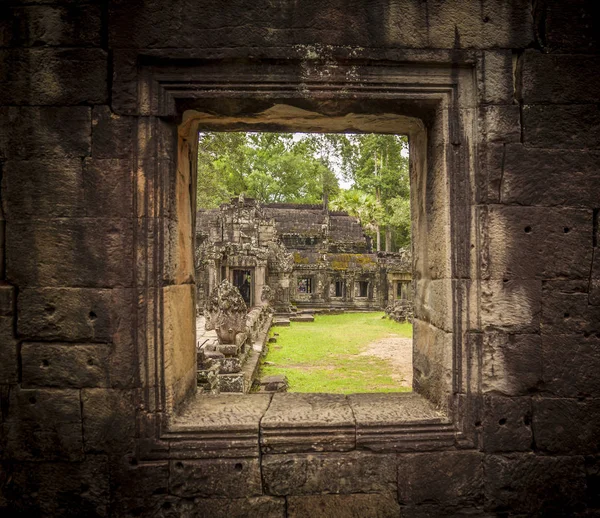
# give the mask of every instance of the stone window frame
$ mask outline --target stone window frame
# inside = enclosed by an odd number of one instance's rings
[[[313,276],[301,276],[296,279],[297,283],[297,291],[298,293],[308,295],[313,294]],[[300,284],[304,279],[306,281],[307,291],[304,292],[300,291]]]
[[[346,286],[345,287],[346,282],[343,278],[339,277],[340,278],[334,278],[332,282],[334,285],[334,294],[331,298],[342,299],[344,296],[344,294]],[[337,288],[338,286],[338,282],[340,286],[340,295],[337,295],[338,291]]]
[[[370,299],[370,295],[369,290],[370,286],[370,282],[371,281],[367,280],[360,279],[356,281],[358,284],[358,295],[354,298],[369,299]],[[364,295],[361,294],[363,286],[365,286],[365,290],[364,290],[366,294]]]
[[[366,423],[377,444],[396,444],[389,438],[427,436],[431,447],[448,447],[447,434],[472,445],[475,433],[469,413],[478,374],[472,366],[474,356],[468,331],[472,322],[479,322],[479,261],[480,239],[471,228],[477,187],[474,183],[476,165],[477,103],[476,72],[477,56],[473,53],[406,53],[384,62],[376,55],[359,59],[346,49],[344,62],[306,56],[286,60],[264,57],[258,62],[226,61],[220,56],[200,61],[160,55],[138,58],[137,127],[134,143],[138,215],[146,221],[134,236],[138,259],[136,268],[145,302],[138,305],[138,322],[142,322],[137,344],[146,387],[144,412],[140,420],[140,457],[151,458],[182,438],[169,429],[169,422],[195,390],[195,330],[193,324],[193,290],[187,288],[193,275],[193,247],[195,164],[198,128],[234,130],[248,121],[196,111],[198,102],[226,106],[225,100],[239,99],[267,107],[286,99],[321,107],[327,121],[343,122],[340,131],[349,130],[348,120],[328,114],[336,102],[368,106],[361,120],[376,124],[378,132],[409,134],[412,189],[421,189],[423,196],[412,203],[413,227],[430,225],[427,239],[413,246],[413,265],[418,296],[415,302],[415,317],[422,323],[415,327],[415,390],[447,413],[447,419],[423,421],[419,429],[420,415],[410,417],[402,430]],[[314,128],[313,112],[299,127],[297,114],[280,121],[263,121],[265,130]],[[197,445],[216,438],[216,431],[192,429],[186,439]],[[329,125],[319,131],[337,131]]]

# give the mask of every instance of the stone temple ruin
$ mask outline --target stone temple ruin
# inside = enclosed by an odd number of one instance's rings
[[[197,215],[196,259],[197,308],[202,311],[208,296],[221,280],[227,279],[239,289],[247,305],[251,307],[262,303],[264,286],[269,288],[272,305],[278,313],[285,314],[298,309],[383,309],[397,300],[412,298],[412,263],[409,251],[375,253],[359,222],[345,213],[330,211],[319,205],[285,204],[267,204],[262,206],[254,200],[241,198],[214,210],[199,211]]]
[[[495,516],[597,516],[600,511],[600,80],[600,43],[596,2],[585,0],[293,0],[238,2],[174,0],[7,1],[0,5],[0,516],[352,517]],[[409,135],[414,300],[413,390],[412,394],[197,394],[195,244],[198,131],[376,132]]]
[[[344,212],[333,212],[322,206],[294,204],[260,204],[254,200],[242,196],[217,209],[197,211],[196,220],[196,308],[207,331],[215,328],[222,302],[240,307],[238,321],[232,325],[242,333],[246,328],[246,307],[249,311],[247,327],[255,332],[244,332],[244,344],[224,347],[221,335],[216,339],[212,333],[205,334],[199,327],[198,350],[199,386],[209,391],[248,392],[257,373],[259,356],[274,312],[276,325],[289,325],[289,320],[313,320],[312,313],[346,310],[369,310],[390,308],[389,313],[398,319],[410,319],[410,315],[393,308],[412,306],[412,263],[409,251],[375,253],[359,222]],[[234,343],[232,336],[227,343]]]

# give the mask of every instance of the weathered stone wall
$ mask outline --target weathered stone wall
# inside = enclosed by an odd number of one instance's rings
[[[7,0],[0,7],[0,149],[1,199],[6,228],[0,247],[0,510],[3,515],[84,516],[316,516],[418,516],[466,513],[540,515],[597,513],[600,506],[600,387],[599,134],[600,66],[597,16],[592,1],[524,0],[358,0],[282,1],[98,0]],[[427,295],[415,307],[423,340],[416,354],[425,381],[437,371],[450,378],[430,394],[448,396],[455,426],[468,438],[428,452],[417,442],[412,453],[390,447],[376,454],[355,445],[320,453],[285,452],[285,445],[267,455],[243,454],[243,436],[233,448],[209,453],[200,440],[178,457],[186,436],[167,433],[169,418],[187,398],[194,384],[192,229],[191,195],[194,191],[194,131],[174,133],[181,113],[192,105],[185,94],[193,81],[168,81],[195,60],[205,61],[213,76],[257,67],[259,77],[273,86],[253,110],[266,109],[279,84],[270,67],[289,60],[299,62],[299,74],[324,79],[342,66],[350,67],[345,80],[350,84],[366,64],[432,64],[458,74],[472,69],[473,103],[461,107],[478,129],[468,155],[449,104],[423,123],[433,138],[449,125],[450,141],[429,139],[427,155],[462,161],[474,174],[464,181],[472,197],[460,198],[450,185],[447,211],[459,216],[449,247],[457,250],[449,277],[431,271],[416,288]],[[432,359],[428,348],[438,340],[467,345],[453,358]],[[429,160],[423,184],[433,191],[447,187],[433,173],[444,164]],[[443,308],[459,298],[433,297],[447,285],[473,304]],[[447,253],[436,233],[417,257]],[[302,105],[311,85],[300,77],[297,102]],[[323,100],[323,113],[336,112],[337,101]],[[407,116],[419,115],[428,102],[424,100]],[[250,101],[242,98],[236,109],[242,113]],[[151,75],[158,69],[165,71],[160,80]],[[222,102],[225,113],[236,103]]]

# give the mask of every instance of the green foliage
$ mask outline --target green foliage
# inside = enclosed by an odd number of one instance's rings
[[[366,231],[371,234],[375,231],[377,226],[385,217],[384,207],[378,203],[374,195],[368,193],[357,189],[351,189],[347,190],[342,190],[331,202],[329,207],[333,210],[345,211],[349,214],[359,219]]]
[[[320,203],[324,191],[333,196],[339,189],[337,177],[323,158],[315,154],[315,147],[311,139],[295,139],[291,133],[212,133],[200,133],[199,140],[198,169],[198,206],[204,208],[213,208],[242,193],[266,203],[275,202]]]
[[[357,134],[346,136],[347,143],[342,144],[338,142],[338,148],[342,162],[342,169],[347,180],[353,183],[353,191],[349,195],[342,191],[333,204],[341,210],[345,210],[360,219],[369,234],[373,237],[378,229],[388,227],[394,236],[396,247],[410,245],[410,209],[407,214],[404,208],[409,207],[410,191],[408,158],[403,151],[407,149],[408,143],[406,136],[378,134]],[[362,200],[355,192],[367,194]],[[395,214],[396,209],[402,209],[402,214]],[[406,222],[406,215],[408,215],[408,226]],[[360,209],[361,204],[365,207]]]
[[[411,239],[411,222],[410,199],[407,197],[398,196],[387,201],[388,211],[389,216],[387,222],[394,229],[395,243],[396,247],[400,248],[405,247],[410,247]]]
[[[396,247],[410,244],[409,176],[408,159],[403,152],[408,146],[406,137],[397,135],[371,134],[304,134],[278,133],[208,132],[199,134],[198,173],[198,207],[213,208],[242,193],[264,202],[319,203],[327,194],[332,209],[346,211],[359,219],[369,234],[374,237],[377,231],[386,228],[391,229]],[[338,175],[351,185],[351,189],[340,189]]]
[[[388,319],[383,319],[384,312],[371,313],[347,313],[340,315],[316,315],[313,323],[292,322],[290,327],[277,327],[273,329],[279,334],[276,344],[269,344],[269,352],[265,360],[274,365],[262,365],[261,375],[285,374],[290,384],[290,392],[356,393],[361,392],[402,392],[411,390],[401,386],[392,379],[393,368],[390,362],[370,356],[359,356],[369,343],[390,336],[412,337],[412,326],[408,324],[400,324]]]

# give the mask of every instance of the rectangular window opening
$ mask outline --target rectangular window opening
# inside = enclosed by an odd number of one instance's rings
[[[299,293],[310,294],[312,293],[312,279],[310,278],[302,278],[298,280],[298,291]]]
[[[368,290],[369,282],[367,281],[359,281],[359,297],[364,298],[368,296]]]
[[[335,283],[335,297],[343,297],[344,285],[344,281],[340,280],[336,280]]]
[[[398,299],[411,301],[411,294],[398,278],[410,280],[412,276],[410,187],[408,141],[405,135],[366,133],[316,133],[207,131],[199,132],[196,231],[196,270],[198,331],[198,383],[203,392],[277,391],[335,393],[411,392],[412,388],[412,321],[399,319],[394,307]],[[298,367],[312,374],[298,380]],[[244,301],[247,315],[241,315],[239,300]],[[215,357],[232,361],[218,360],[219,372],[215,377]],[[240,365],[236,372],[230,372],[232,364]],[[243,378],[257,372],[255,379]]]

